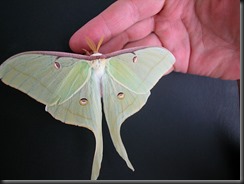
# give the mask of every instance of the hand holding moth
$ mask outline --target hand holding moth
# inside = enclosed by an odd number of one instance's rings
[[[229,1],[222,4],[206,0],[206,1],[154,1],[123,0],[115,3],[101,14],[79,30],[70,40],[70,46],[74,51],[79,52],[90,47],[95,53],[91,56],[58,52],[36,51],[18,54],[10,58],[0,66],[0,77],[3,82],[29,95],[46,106],[46,110],[56,119],[69,124],[88,128],[94,133],[96,142],[91,178],[96,179],[99,175],[103,151],[103,139],[101,126],[102,120],[102,109],[104,110],[110,133],[115,147],[120,156],[124,159],[129,168],[134,170],[127,154],[120,135],[120,127],[127,118],[141,109],[145,104],[152,88],[157,82],[173,65],[175,71],[228,79],[235,79],[239,77],[239,37],[238,20],[239,3],[233,2],[228,6]],[[85,36],[89,37],[97,43],[100,37],[104,36],[105,40],[102,46],[100,41],[97,46],[91,41],[85,42]],[[148,47],[132,48],[127,50],[117,51],[123,48],[133,47],[138,45],[155,46],[160,47]],[[171,51],[176,57],[177,61],[174,65],[175,57],[167,49]],[[221,17],[224,11],[226,17]],[[226,11],[228,7],[232,11]],[[101,96],[103,101],[103,107],[101,101]]]
[[[240,79],[240,2],[236,0],[234,1],[225,0],[219,1],[206,0],[202,1],[188,0],[180,1],[172,0],[168,1],[152,0],[148,1],[134,0],[124,0],[116,2],[99,15],[77,31],[72,37],[70,41],[70,46],[73,51],[78,52],[82,52],[81,48],[87,48],[83,35],[86,35],[95,41],[99,40],[101,36],[105,36],[105,40],[100,52],[107,53],[124,48],[132,47],[141,45],[150,46],[162,46],[170,50],[176,58],[176,62],[174,65],[174,70],[179,72],[232,80]]]

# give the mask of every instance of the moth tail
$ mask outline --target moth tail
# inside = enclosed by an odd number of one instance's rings
[[[116,126],[118,127],[113,127],[113,129],[110,129],[110,134],[114,145],[116,149],[116,150],[119,154],[125,161],[128,167],[133,171],[135,170],[131,163],[129,159],[125,148],[121,138],[120,131],[120,126]]]
[[[100,172],[102,159],[103,157],[103,142],[102,133],[100,130],[99,134],[94,132],[96,141],[96,146],[94,156],[92,170],[91,176],[91,180],[97,180],[98,177]]]

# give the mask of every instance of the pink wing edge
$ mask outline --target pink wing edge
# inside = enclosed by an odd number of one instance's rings
[[[113,52],[112,53],[104,54],[97,56],[91,56],[74,53],[65,52],[57,51],[30,51],[22,52],[18,54],[16,54],[11,57],[6,60],[8,60],[15,57],[27,54],[35,54],[50,55],[60,57],[68,57],[78,59],[91,60],[100,59],[104,59],[112,57],[118,55],[126,53],[132,53],[135,51],[151,47],[155,47],[160,48],[157,46],[139,46],[141,47],[136,47],[128,48]]]

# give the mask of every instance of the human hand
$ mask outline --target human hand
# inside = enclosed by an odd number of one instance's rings
[[[176,58],[176,62],[174,65],[174,71],[179,72],[232,80],[240,79],[240,2],[236,0],[234,1],[224,0],[220,1],[212,0],[164,0],[152,0],[148,1],[134,0],[118,0],[104,11],[78,30],[70,39],[70,47],[75,52],[81,52],[88,47],[85,41],[86,36],[97,42],[104,35],[104,42],[99,51],[102,53],[108,53],[125,48],[139,46],[163,46],[172,52]]]

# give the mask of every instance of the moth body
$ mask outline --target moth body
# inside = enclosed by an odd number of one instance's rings
[[[99,83],[100,91],[101,98],[103,96],[102,93],[103,95],[102,88],[102,79],[101,81],[103,74],[104,76],[106,61],[107,63],[107,59],[104,59],[100,58],[98,59],[92,60],[90,63],[90,67],[91,65],[93,72],[92,70],[92,75],[94,75],[94,77],[97,83]],[[103,54],[99,53],[96,53],[92,54],[92,56],[100,56]]]

